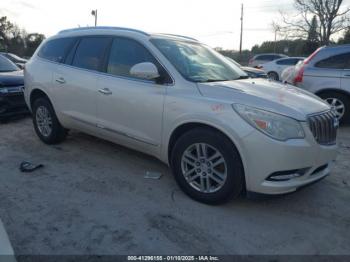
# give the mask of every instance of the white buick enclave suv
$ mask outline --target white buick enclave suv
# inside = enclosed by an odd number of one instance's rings
[[[244,72],[215,51],[191,38],[164,34],[152,34],[125,28],[98,27],[65,30],[43,42],[25,67],[25,100],[32,112],[35,130],[40,139],[47,144],[59,143],[64,140],[69,129],[79,130],[152,155],[169,164],[179,185],[190,197],[205,203],[216,204],[238,196],[242,191],[268,194],[279,194],[292,192],[303,186],[322,179],[329,174],[331,165],[336,155],[336,137],[338,121],[328,104],[306,91],[267,80],[249,79]]]

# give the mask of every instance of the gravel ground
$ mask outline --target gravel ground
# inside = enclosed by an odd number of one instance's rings
[[[0,125],[0,216],[7,230],[10,239],[17,255],[43,255],[65,254],[70,255],[111,254],[283,254],[350,254],[350,127],[341,128],[339,136],[339,153],[334,171],[325,179],[296,193],[262,200],[250,200],[242,198],[221,206],[207,206],[193,201],[183,194],[176,185],[168,168],[157,160],[131,150],[73,131],[65,142],[57,146],[47,146],[40,142],[33,131],[31,119],[28,118]],[[25,160],[45,164],[44,168],[29,174],[19,172],[19,163]],[[163,176],[158,180],[144,179],[146,171],[162,172]]]

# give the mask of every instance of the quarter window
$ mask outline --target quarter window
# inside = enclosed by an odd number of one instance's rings
[[[57,39],[51,40],[44,44],[44,45],[40,50],[38,54],[39,57],[55,62],[62,63],[66,54],[69,49],[74,43],[77,40],[74,38],[59,38],[61,39]]]
[[[104,56],[108,46],[112,38],[106,37],[88,37],[81,39],[79,44],[74,57],[72,65],[81,68],[98,71],[102,65]]]
[[[276,62],[277,64],[282,65],[295,65],[301,60],[299,59],[282,59],[284,60],[280,60]]]

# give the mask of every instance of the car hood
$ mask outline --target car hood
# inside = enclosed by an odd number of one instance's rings
[[[306,121],[307,115],[325,111],[330,109],[330,106],[318,97],[306,91],[293,86],[279,83],[274,81],[262,79],[246,79],[244,80],[237,80],[224,82],[206,83],[198,83],[198,88],[203,96],[227,102],[242,104],[258,108],[285,115],[301,121]]]
[[[23,85],[24,83],[23,71],[19,70],[21,71],[5,72],[0,72],[0,88],[5,87],[12,86],[16,86]]]

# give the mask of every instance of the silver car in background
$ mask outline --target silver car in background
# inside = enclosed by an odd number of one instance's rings
[[[294,72],[285,75],[284,83],[285,82],[291,83],[301,88],[311,92],[317,95],[329,103],[336,113],[339,120],[343,123],[350,123],[350,45],[342,45],[340,46],[334,46],[322,47],[317,50],[303,62],[296,65]]]
[[[248,66],[251,67],[255,67],[255,68],[259,66],[260,65],[276,60],[281,58],[285,58],[289,57],[283,54],[270,53],[266,53],[264,54],[260,54],[256,55],[252,58],[249,61]]]

